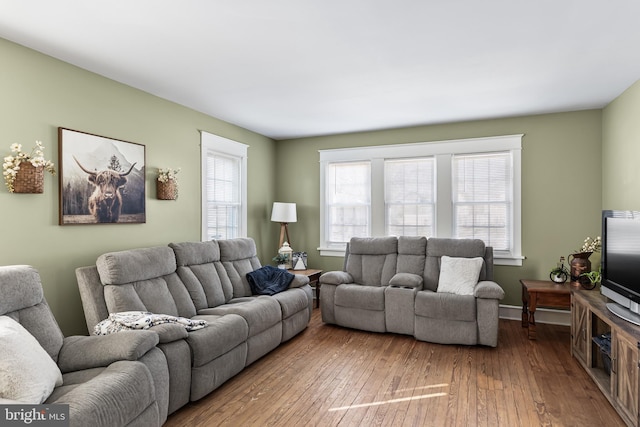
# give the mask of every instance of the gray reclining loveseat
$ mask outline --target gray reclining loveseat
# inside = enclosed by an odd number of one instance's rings
[[[307,276],[297,275],[285,291],[271,295],[253,295],[246,274],[261,268],[254,241],[249,238],[234,239],[204,242],[188,242],[156,247],[135,249],[101,255],[94,266],[78,268],[76,273],[87,324],[90,331],[111,313],[141,311],[207,321],[207,327],[189,332],[182,326],[175,324],[161,324],[149,328],[159,334],[160,340],[158,346],[165,354],[169,368],[169,414],[188,402],[200,399],[238,373],[245,367],[305,329],[310,321],[313,305],[313,295]]]
[[[493,250],[478,239],[450,239],[400,236],[402,237],[352,238],[347,247],[343,271],[326,272],[320,278],[320,303],[323,322],[358,329],[377,332],[390,332],[412,335],[419,340],[447,344],[485,345],[496,347],[498,336],[499,301],[504,297],[504,291],[493,279]],[[476,278],[465,281],[466,287],[458,287],[455,268],[462,268],[459,273],[461,282],[464,275]],[[447,279],[440,275],[443,257],[447,257]],[[444,287],[443,281],[447,282],[448,289]]]

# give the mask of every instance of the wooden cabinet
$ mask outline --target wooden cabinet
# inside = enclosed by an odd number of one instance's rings
[[[572,299],[571,308],[571,326],[572,324],[571,335],[572,343],[571,347],[572,355],[585,364],[587,363],[588,340],[591,340],[587,336],[587,331],[588,327],[587,323],[588,317],[588,309],[586,305],[579,303],[574,303],[574,299]]]
[[[638,342],[629,340],[624,334],[617,333],[614,329],[612,340],[612,385],[613,397],[616,407],[625,414],[627,418],[638,420]]]
[[[640,351],[640,328],[610,313],[606,307],[607,300],[598,291],[572,290],[571,353],[579,361],[626,423],[630,426],[640,427],[639,401],[640,391],[639,385],[640,371],[639,359]],[[610,350],[601,345],[602,337],[610,337]]]

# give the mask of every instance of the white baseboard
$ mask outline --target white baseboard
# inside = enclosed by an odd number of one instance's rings
[[[557,325],[570,326],[571,322],[571,312],[568,310],[560,310],[540,308],[535,310],[535,319],[536,323],[554,324]],[[520,321],[522,320],[522,306],[500,305],[499,310],[499,318]]]

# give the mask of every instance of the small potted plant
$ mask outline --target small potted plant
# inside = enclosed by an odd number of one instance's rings
[[[586,273],[582,273],[581,276],[587,278],[590,282],[586,283],[581,282],[582,287],[589,290],[594,289],[601,281],[601,269],[600,267],[597,271],[593,271]]]
[[[555,283],[561,284],[565,283],[569,276],[569,272],[564,265],[564,260],[566,259],[562,256],[559,261],[556,267],[553,268],[550,272],[550,279]]]
[[[273,256],[272,261],[275,262],[279,269],[286,269],[286,263],[288,262],[288,258],[285,254],[279,253],[274,257]]]

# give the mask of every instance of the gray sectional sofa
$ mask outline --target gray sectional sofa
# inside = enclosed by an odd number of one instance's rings
[[[158,335],[149,331],[129,332],[98,337],[82,336],[64,337],[44,297],[39,273],[31,266],[0,266],[0,320],[2,318],[0,356],[0,404],[19,405],[44,404],[48,413],[55,404],[68,405],[69,426],[111,427],[116,426],[159,426],[167,419],[169,376],[165,356],[157,347]],[[34,425],[43,423],[31,420]],[[30,411],[32,407],[27,405],[26,410]]]
[[[347,247],[343,271],[326,272],[320,278],[320,303],[323,322],[373,332],[389,332],[412,335],[418,340],[446,344],[454,344],[497,346],[499,302],[504,296],[504,291],[493,279],[493,250],[478,239],[450,239],[400,236],[402,237],[352,238]],[[467,283],[466,292],[457,288],[455,281],[457,272],[448,266],[468,266],[471,262],[477,267],[474,281]],[[440,273],[446,256],[447,279]]]
[[[169,373],[169,394],[168,413],[170,414],[188,402],[201,399],[247,366],[305,329],[310,321],[313,305],[313,295],[306,276],[297,275],[285,291],[271,295],[253,295],[245,275],[261,268],[254,241],[249,238],[203,242],[188,242],[156,247],[135,249],[101,255],[94,266],[78,268],[76,273],[87,324],[89,331],[112,312],[145,311],[206,321],[208,325],[204,328],[189,332],[181,325],[170,323],[157,325],[149,328],[159,334],[158,347],[166,357]]]

